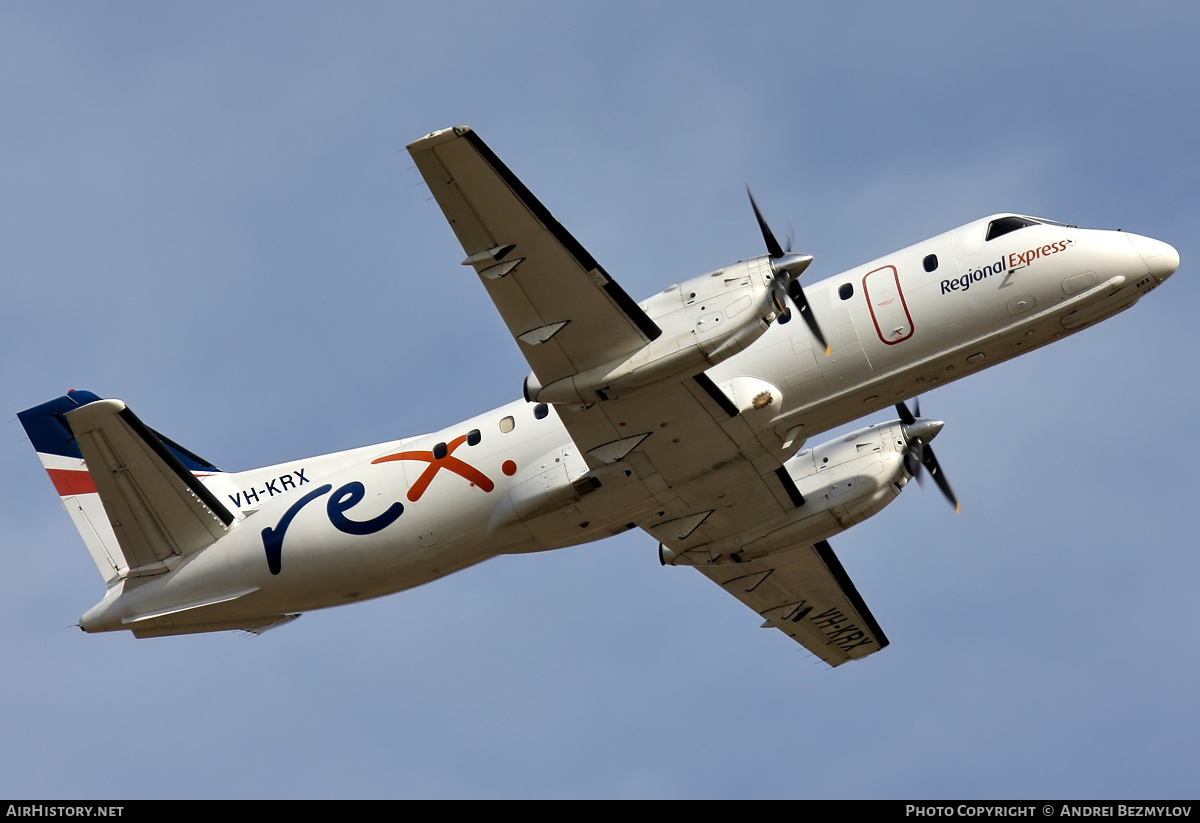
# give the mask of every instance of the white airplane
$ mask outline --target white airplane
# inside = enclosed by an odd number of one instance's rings
[[[926,468],[952,503],[957,503],[929,444],[943,424],[909,412],[904,400],[1067,336],[1130,307],[1178,269],[1179,254],[1167,243],[1119,231],[1090,230],[1012,213],[986,217],[801,289],[799,278],[813,258],[782,249],[751,199],[769,254],[729,264],[636,303],[469,128],[457,127],[430,134],[407,147],[530,367],[522,399],[434,433],[242,472],[225,472],[144,425],[123,402],[76,390],[18,415],[109,589],[78,623],[85,632],[129,630],[138,638],[235,629],[258,633],[314,610],[402,591],[499,555],[569,547],[639,527],[658,542],[661,563],[694,567],[833,667],[877,652],[889,643],[826,540],[880,511]],[[894,404],[899,416],[807,449],[808,438]]]

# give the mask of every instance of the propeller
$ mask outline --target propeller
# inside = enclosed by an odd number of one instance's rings
[[[961,507],[938,463],[929,442],[940,432],[944,425],[943,421],[928,419],[920,417],[919,399],[914,402],[914,411],[910,411],[905,403],[901,402],[895,406],[901,421],[903,434],[908,445],[904,458],[905,467],[909,474],[917,479],[919,484],[923,485],[922,468],[927,470],[949,502],[955,506],[956,512],[961,512]]]
[[[772,297],[779,311],[779,324],[790,322],[791,314],[784,300],[784,293],[791,300],[813,335],[824,348],[826,355],[830,356],[831,350],[819,326],[803,291],[799,278],[813,261],[812,255],[791,252],[792,237],[789,231],[787,249],[781,246],[766,222],[748,186],[747,192],[770,257],[772,269],[776,278],[772,290]]]

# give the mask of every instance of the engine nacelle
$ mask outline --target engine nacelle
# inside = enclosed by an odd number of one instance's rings
[[[767,257],[741,262],[670,287],[640,305],[662,330],[662,335],[630,356],[542,386],[533,373],[525,379],[524,394],[528,401],[552,403],[589,403],[612,398],[654,383],[698,374],[745,349],[765,332],[778,313],[771,293],[776,276]]]
[[[675,565],[722,565],[749,561],[777,552],[815,543],[837,534],[883,510],[900,492],[911,478],[903,462],[907,443],[900,421],[869,426],[799,453],[783,465],[803,497],[804,503],[789,515],[763,524],[758,528],[678,554],[662,548],[663,562]]]

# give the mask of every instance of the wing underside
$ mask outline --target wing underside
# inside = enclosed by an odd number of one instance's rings
[[[861,658],[887,647],[889,642],[828,543],[823,540],[815,545],[799,547],[746,563],[698,568],[702,573],[764,618],[763,628],[778,628],[832,667]]]

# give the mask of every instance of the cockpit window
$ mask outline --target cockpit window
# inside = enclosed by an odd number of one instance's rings
[[[1009,216],[994,220],[989,225],[985,240],[988,241],[1017,230],[1029,226],[1038,225],[1038,221],[1023,217],[1015,216]]]

